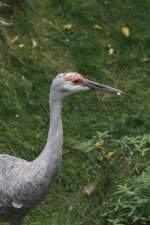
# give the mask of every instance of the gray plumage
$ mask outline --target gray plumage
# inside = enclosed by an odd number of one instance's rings
[[[51,87],[50,100],[50,125],[48,135],[47,142],[44,149],[38,157],[34,160],[30,162],[22,159],[7,155],[0,155],[0,220],[8,222],[12,225],[17,225],[21,224],[22,220],[27,213],[44,199],[52,182],[56,175],[62,158],[63,134],[61,115],[62,102],[64,97],[74,92],[90,90],[90,89],[97,90],[99,85],[99,90],[123,93],[119,90],[102,85],[90,81],[86,79],[82,76],[76,73],[68,73],[66,74],[61,74],[57,75],[53,82]]]

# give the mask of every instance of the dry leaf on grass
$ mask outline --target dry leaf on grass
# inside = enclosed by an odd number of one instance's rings
[[[95,24],[94,27],[95,29],[100,31],[104,29],[99,25]]]
[[[122,27],[122,32],[125,37],[129,37],[130,35],[130,31],[128,27],[127,26],[123,26],[125,27]]]
[[[37,41],[33,38],[32,41],[32,49],[34,49],[38,47],[38,45]]]
[[[112,158],[114,156],[115,152],[113,151],[111,151],[107,153],[106,156],[108,158]]]
[[[110,48],[108,52],[109,56],[110,55],[114,54],[114,49],[112,48]]]
[[[16,36],[10,39],[9,41],[11,44],[15,44],[18,40],[19,39],[19,35],[16,35]]]
[[[63,30],[71,30],[73,28],[73,24],[64,24],[63,26]]]
[[[99,148],[103,146],[104,144],[104,140],[102,139],[99,140],[98,139],[95,145],[96,148]]]
[[[24,48],[25,46],[26,45],[22,43],[17,46],[20,48]]]
[[[83,194],[87,195],[88,196],[92,194],[95,188],[96,187],[92,184],[87,184],[89,185],[84,186],[83,190]]]

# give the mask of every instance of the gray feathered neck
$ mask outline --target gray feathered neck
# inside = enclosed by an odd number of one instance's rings
[[[36,160],[39,164],[43,164],[49,166],[51,166],[53,163],[54,165],[56,161],[61,161],[62,154],[63,138],[63,134],[62,117],[61,115],[63,98],[62,97],[56,90],[51,89],[49,100],[50,112],[50,123],[49,128],[47,141],[45,146],[43,150]]]

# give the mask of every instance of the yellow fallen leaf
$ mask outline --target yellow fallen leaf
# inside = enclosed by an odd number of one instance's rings
[[[16,36],[10,39],[10,43],[13,44],[17,42],[19,38],[19,35]]]
[[[129,37],[130,35],[130,31],[128,27],[127,26],[123,26],[125,27],[122,27],[122,32],[125,37]]]
[[[107,153],[106,156],[107,158],[111,158],[115,153],[114,151],[111,151]]]
[[[20,48],[24,48],[26,46],[22,43],[17,46]]]
[[[96,30],[102,30],[103,28],[99,25],[95,24],[94,27]]]
[[[63,27],[64,30],[71,30],[73,28],[73,24],[64,24]]]
[[[99,148],[103,146],[104,145],[104,141],[105,140],[101,139],[97,141],[95,145],[96,148]]]

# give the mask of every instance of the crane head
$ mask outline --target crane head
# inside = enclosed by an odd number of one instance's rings
[[[77,92],[87,91],[90,90],[104,92],[108,92],[113,93],[119,95],[125,95],[125,93],[118,89],[102,84],[95,82],[85,78],[84,76],[78,73],[74,72],[70,72],[66,73],[57,75],[55,79],[54,78],[52,87],[56,90],[58,91],[59,90],[64,96]]]

